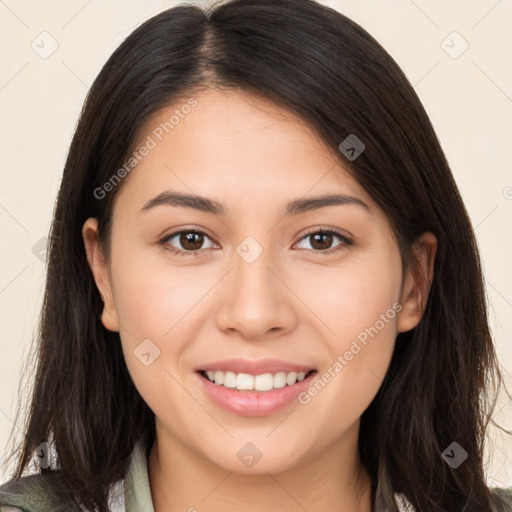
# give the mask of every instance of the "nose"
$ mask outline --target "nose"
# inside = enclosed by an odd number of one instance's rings
[[[297,309],[298,299],[294,300],[293,287],[287,282],[287,273],[272,258],[272,251],[264,249],[262,253],[253,261],[244,257],[243,252],[233,254],[233,267],[224,280],[222,291],[221,304],[217,313],[217,324],[220,329],[229,334],[237,333],[244,338],[251,340],[256,340],[279,336],[294,329],[298,321]]]

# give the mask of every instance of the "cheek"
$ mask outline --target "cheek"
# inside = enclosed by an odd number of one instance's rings
[[[190,286],[194,278],[188,269],[178,269],[152,262],[148,256],[143,253],[127,252],[130,256],[124,256],[122,250],[112,254],[112,277],[114,284],[116,310],[120,325],[120,333],[125,361],[135,386],[144,400],[157,416],[163,417],[171,411],[181,411],[188,410],[190,397],[177,382],[179,362],[190,338],[189,328],[194,311],[194,306],[205,292],[206,283],[194,281],[197,286]]]
[[[134,339],[154,338],[158,340],[176,340],[176,333],[189,322],[194,308],[200,299],[215,283],[214,276],[207,276],[203,279],[198,279],[197,272],[193,267],[174,267],[166,263],[162,257],[158,262],[153,260],[142,252],[138,255],[118,258],[117,266],[111,266],[115,270],[114,274],[116,309],[122,328]]]
[[[309,282],[308,305],[312,305],[321,320],[329,329],[332,349],[338,352],[343,351],[351,341],[361,334],[360,338],[364,339],[364,333],[375,327],[387,337],[394,332],[397,320],[397,312],[401,281],[401,267],[399,257],[392,253],[378,258],[366,258],[345,267],[323,270],[315,275]]]
[[[123,352],[128,369],[136,386],[144,399],[154,411],[163,399],[162,386],[174,391],[173,400],[178,400],[179,395],[176,391],[173,376],[177,374],[175,365],[181,360],[181,354],[185,349],[191,333],[184,332],[189,328],[194,312],[194,306],[205,292],[206,282],[195,280],[190,269],[175,268],[152,261],[143,251],[123,250],[122,244],[118,244],[117,251],[112,253],[112,276],[116,311],[119,321]]]
[[[309,302],[323,322],[329,357],[313,384],[302,398],[300,403],[312,405],[318,415],[326,414],[336,416],[337,429],[343,428],[361,415],[371,402],[382,383],[391,359],[396,337],[398,316],[401,306],[398,302],[401,282],[401,266],[399,254],[391,251],[377,257],[354,264],[323,275],[317,275],[315,293],[309,295]]]

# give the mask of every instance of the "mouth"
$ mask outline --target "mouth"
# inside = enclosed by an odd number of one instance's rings
[[[298,396],[311,386],[317,373],[317,368],[290,360],[273,358],[266,358],[255,360],[240,357],[202,363],[195,368],[196,381],[203,394],[215,405],[227,411],[240,416],[259,417],[271,415],[291,405],[298,400]]]
[[[234,391],[241,391],[261,393],[268,392],[278,389],[287,387],[291,387],[317,373],[315,369],[297,372],[293,371],[288,372],[282,371],[271,373],[264,373],[255,375],[247,373],[236,373],[232,371],[210,370],[198,370],[197,373],[204,379],[217,386],[230,389]]]

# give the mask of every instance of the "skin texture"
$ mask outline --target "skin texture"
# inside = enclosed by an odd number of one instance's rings
[[[210,90],[195,95],[198,104],[126,177],[114,206],[110,259],[105,257],[98,244],[96,219],[89,218],[82,229],[89,263],[105,305],[102,321],[106,329],[119,331],[126,362],[135,385],[156,416],[157,437],[148,461],[155,512],[183,511],[195,507],[198,511],[265,510],[302,511],[338,510],[371,511],[370,479],[358,460],[357,443],[360,417],[376,394],[389,365],[397,333],[415,328],[426,304],[437,240],[427,232],[416,245],[420,273],[403,272],[399,250],[384,212],[342,166],[344,157],[332,153],[300,119],[262,98],[243,92]],[[307,405],[296,402],[269,416],[243,417],[219,408],[202,392],[195,369],[202,364],[235,356],[249,359],[278,358],[315,368],[321,376],[366,328],[370,327],[398,301],[402,307],[329,383]],[[225,205],[225,216],[164,204],[141,212],[148,201],[167,189],[205,196]],[[369,210],[357,205],[335,205],[294,215],[283,215],[288,201],[336,192],[354,196],[368,205]],[[192,251],[193,243],[181,245],[179,236],[159,245],[159,240],[181,229],[207,231],[197,255],[174,255],[166,247]],[[254,262],[248,264],[235,250],[247,236],[252,236],[264,251]],[[146,367],[133,353],[144,339],[149,339],[160,349],[160,356]],[[251,469],[242,464],[236,454],[247,441],[255,444],[263,456]],[[176,104],[157,112],[140,133],[139,144],[176,110]],[[354,242],[349,246],[336,236],[320,245],[310,236],[323,227],[334,229]],[[337,246],[342,249],[332,254],[321,253]]]

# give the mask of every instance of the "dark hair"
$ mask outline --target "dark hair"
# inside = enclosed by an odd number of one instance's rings
[[[433,279],[423,319],[415,329],[398,335],[391,364],[380,389],[361,419],[359,446],[362,462],[372,478],[374,499],[377,480],[383,493],[378,497],[387,510],[397,510],[392,493],[401,492],[419,511],[505,511],[505,504],[486,485],[483,464],[484,439],[502,377],[488,327],[482,270],[471,224],[443,152],[423,106],[402,71],[380,44],[357,24],[336,11],[311,0],[236,0],[219,3],[207,11],[192,5],[179,5],[152,17],[133,32],[111,56],[89,91],[69,150],[50,234],[46,288],[41,320],[34,388],[15,478],[21,477],[38,445],[46,440],[54,446],[68,487],[83,506],[106,512],[109,486],[124,477],[134,443],[144,438],[154,441],[154,414],[135,389],[124,360],[119,334],[105,329],[100,320],[103,304],[86,259],[81,229],[87,217],[97,217],[101,239],[107,253],[114,200],[124,181],[99,200],[96,193],[126,161],[143,126],[159,110],[208,87],[238,90],[263,96],[306,121],[387,214],[405,264],[414,265],[412,244],[423,232],[432,232],[438,240]],[[440,455],[455,440],[468,452],[468,459],[454,471]],[[337,147],[351,133],[364,143],[366,151],[350,162]]]

